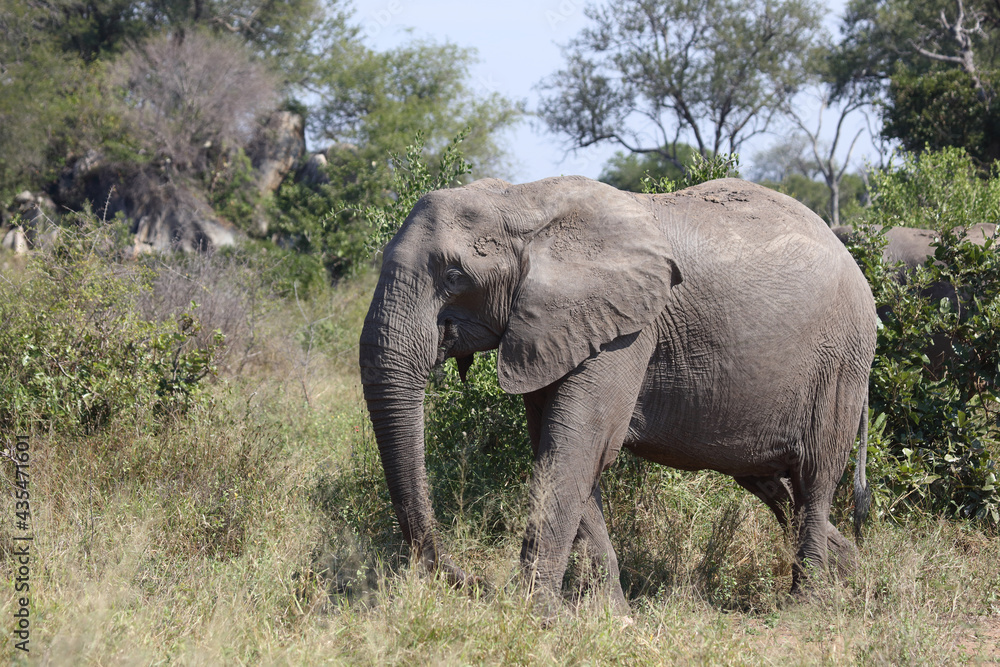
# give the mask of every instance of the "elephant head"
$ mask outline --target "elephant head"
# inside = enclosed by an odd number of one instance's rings
[[[360,340],[360,365],[364,389],[394,509],[406,540],[425,566],[443,569],[454,583],[465,583],[468,577],[444,557],[437,542],[424,459],[422,398],[431,368],[454,356],[464,377],[474,352],[498,348],[498,375],[502,389],[515,394],[529,393],[557,381],[610,341],[642,329],[661,313],[672,286],[681,280],[667,240],[659,233],[649,203],[587,178],[563,177],[515,186],[499,180],[483,180],[464,187],[433,192],[420,199],[392,241],[385,248],[381,273]]]

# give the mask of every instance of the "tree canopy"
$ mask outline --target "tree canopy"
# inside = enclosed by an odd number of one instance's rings
[[[503,175],[508,162],[498,137],[521,117],[522,106],[497,94],[483,94],[471,85],[470,69],[476,62],[475,50],[448,43],[414,41],[382,53],[367,46],[342,0],[155,0],[8,0],[0,5],[0,204],[23,189],[53,191],[65,167],[94,154],[120,174],[154,168],[156,181],[176,181],[220,215],[251,234],[268,229],[281,231],[289,245],[322,255],[325,264],[344,268],[362,256],[358,212],[392,196],[392,154],[402,154],[416,141],[433,164],[459,134],[466,157],[479,175]],[[272,196],[256,189],[247,154],[276,111],[283,108],[302,116],[308,138],[322,154],[321,173],[306,184]]]
[[[680,140],[694,146],[703,157],[722,152],[737,153],[745,140],[767,130],[781,107],[805,83],[807,63],[821,29],[822,7],[811,0],[711,0],[679,1],[628,0],[605,6],[589,6],[585,11],[591,24],[565,47],[566,67],[542,82],[539,113],[551,131],[566,137],[572,149],[604,142],[616,143],[632,153],[657,153],[678,167],[683,167],[682,157],[674,150]]]
[[[961,146],[984,168],[1000,157],[1000,118],[996,101],[998,78],[1000,74],[1000,44],[996,38],[1000,22],[1000,7],[985,0],[853,0],[848,3],[843,23],[843,38],[828,58],[828,74],[839,95],[850,89],[860,90],[881,110],[884,138],[898,141],[907,151],[935,150]]]

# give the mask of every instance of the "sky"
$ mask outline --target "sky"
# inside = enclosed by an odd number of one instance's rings
[[[450,0],[354,0],[354,23],[361,26],[366,43],[378,50],[385,50],[415,39],[427,39],[476,49],[480,62],[471,71],[472,87],[482,93],[497,92],[515,101],[525,101],[529,110],[537,108],[539,96],[535,88],[541,80],[565,66],[561,48],[589,24],[583,10],[588,0],[511,0],[490,5]],[[574,174],[597,178],[605,163],[619,148],[610,143],[574,152],[569,151],[565,139],[548,132],[538,120],[529,119],[522,123],[504,139],[513,160],[508,178],[516,182],[527,182],[551,176]],[[753,154],[777,142],[789,128],[777,128],[774,134],[753,139],[745,145],[741,159],[744,174],[751,165]],[[863,136],[852,157],[850,171],[855,171],[875,152],[870,140]],[[836,14],[843,10],[844,0],[834,0],[825,4],[832,10],[826,21],[829,29],[834,30]],[[850,137],[865,124],[858,116],[851,127]],[[828,115],[824,121],[824,128],[832,127],[834,119]],[[817,106],[812,116],[819,119]]]

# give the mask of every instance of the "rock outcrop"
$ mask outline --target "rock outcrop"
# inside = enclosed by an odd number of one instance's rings
[[[88,200],[97,217],[110,221],[120,215],[130,222],[130,230],[135,236],[135,252],[166,251],[208,251],[235,243],[238,231],[217,218],[198,187],[172,172],[168,164],[122,164],[104,160],[100,155],[89,154],[67,167],[55,189],[54,198],[68,210],[82,210]]]
[[[16,195],[11,206],[2,217],[5,223],[0,231],[0,246],[17,254],[23,254],[32,248],[50,241],[58,231],[53,221],[56,207],[52,199],[43,193],[32,193],[26,190]]]
[[[18,254],[23,254],[28,251],[29,247],[27,238],[22,227],[18,226],[10,229],[5,233],[0,244],[3,248]]]
[[[273,114],[263,126],[247,148],[247,154],[257,173],[257,187],[261,194],[274,192],[304,154],[306,149],[303,117],[290,111],[278,111]]]

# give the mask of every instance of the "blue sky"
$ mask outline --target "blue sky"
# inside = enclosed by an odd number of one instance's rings
[[[377,49],[387,49],[413,39],[428,39],[476,49],[480,62],[472,71],[472,85],[483,92],[496,91],[514,100],[525,100],[530,110],[537,105],[538,95],[534,88],[540,80],[561,68],[564,62],[560,48],[579,32],[588,22],[583,12],[587,0],[507,0],[502,4],[484,5],[447,0],[354,0],[354,23],[361,26],[367,43]],[[506,138],[513,163],[509,177],[518,183],[563,174],[580,174],[594,178],[598,176],[604,163],[617,149],[611,145],[599,146],[574,153],[568,152],[564,140],[547,132],[538,122],[529,120],[523,123]],[[754,152],[766,148],[779,138],[775,134],[754,139],[741,155],[744,167],[749,167]],[[851,162],[860,166],[865,155],[875,152],[868,140],[859,143]],[[844,0],[835,0],[826,4],[834,12],[840,12]],[[832,13],[827,25],[835,25]],[[831,126],[833,121],[829,118],[824,126]]]

